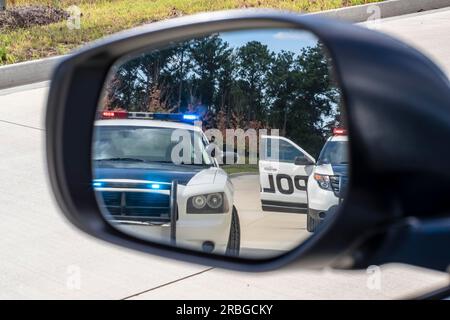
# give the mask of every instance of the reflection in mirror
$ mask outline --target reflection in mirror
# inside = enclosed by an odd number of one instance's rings
[[[348,178],[347,132],[341,117],[341,95],[334,78],[331,62],[322,43],[312,34],[306,31],[283,29],[258,29],[218,33],[180,42],[159,50],[153,50],[124,58],[113,66],[107,79],[94,126],[93,149],[93,185],[99,205],[106,220],[121,231],[144,239],[210,253],[257,259],[273,257],[295,248],[311,234],[320,230],[343,200]]]

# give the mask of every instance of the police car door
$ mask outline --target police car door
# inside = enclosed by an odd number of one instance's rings
[[[264,211],[273,211],[299,213],[306,213],[308,200],[307,193],[307,184],[308,178],[313,169],[313,165],[296,165],[294,160],[298,157],[305,157],[313,163],[315,162],[314,158],[297,145],[287,138],[275,136],[262,136],[262,150],[259,162],[261,204]],[[279,150],[277,159],[275,148]]]

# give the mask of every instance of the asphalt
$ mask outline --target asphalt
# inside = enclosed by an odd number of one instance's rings
[[[0,299],[24,298],[29,299],[162,299],[166,298],[185,299],[374,299],[388,299],[408,296],[447,284],[449,279],[448,274],[402,265],[392,265],[380,266],[380,286],[371,286],[373,274],[365,271],[309,270],[286,268],[272,272],[253,274],[228,271],[166,259],[134,252],[99,241],[83,234],[67,223],[55,203],[49,187],[45,165],[44,138],[45,133],[43,121],[48,83],[40,83],[31,85],[0,91],[0,235]],[[423,50],[450,74],[450,9],[383,20],[376,26],[379,30],[394,35]]]

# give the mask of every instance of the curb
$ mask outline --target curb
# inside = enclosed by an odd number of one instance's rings
[[[48,80],[51,78],[53,70],[58,63],[65,57],[63,55],[54,57],[8,65],[0,67],[0,90],[29,84]]]
[[[450,0],[390,0],[381,2],[330,10],[310,14],[356,23],[370,20],[386,18],[425,11],[442,8],[450,6]],[[17,86],[25,85],[37,82],[45,81],[50,79],[54,68],[65,56],[54,57],[31,61],[8,65],[0,67],[0,90]]]
[[[409,14],[450,7],[450,0],[389,0],[381,2],[355,6],[312,13],[310,15],[319,15],[325,17],[356,23],[363,22],[370,20],[381,19]]]

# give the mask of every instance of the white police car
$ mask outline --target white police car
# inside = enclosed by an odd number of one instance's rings
[[[299,146],[288,138],[277,136],[261,136],[262,151],[260,155],[259,166],[261,193],[260,193],[262,209],[266,211],[297,213],[307,213],[307,228],[308,232],[314,232],[327,215],[331,214],[342,200],[347,182],[348,173],[348,154],[347,145],[348,139],[346,130],[334,128],[332,135],[324,145],[317,161],[309,154]],[[273,156],[274,150],[278,150],[277,156]]]
[[[260,197],[263,211],[270,211],[296,213],[307,213],[308,207],[308,202],[307,185],[308,179],[312,172],[315,159],[309,154],[295,143],[286,137],[261,135],[262,150],[258,164],[260,177]]]
[[[124,111],[104,111],[95,123],[93,147],[93,184],[99,202],[109,221],[126,231],[141,233],[143,237],[151,236],[156,241],[170,241],[175,239],[177,246],[183,246],[209,252],[238,256],[240,245],[240,231],[239,218],[233,203],[233,186],[227,174],[218,166],[218,162],[208,154],[207,147],[209,143],[201,128],[190,123],[178,122],[185,120],[195,120],[195,115],[143,113],[132,113]],[[175,129],[186,133],[193,148],[188,157],[194,161],[174,162],[172,152],[179,141],[173,139]],[[177,185],[176,199],[177,209],[176,217],[171,220],[171,188],[175,180]],[[176,229],[170,222],[176,220]]]
[[[343,199],[348,179],[348,137],[345,129],[335,128],[332,135],[323,146],[317,162],[314,167],[313,174],[309,177],[307,190],[308,194],[308,205],[307,230],[311,232],[315,231],[319,225],[326,217],[334,212]]]

